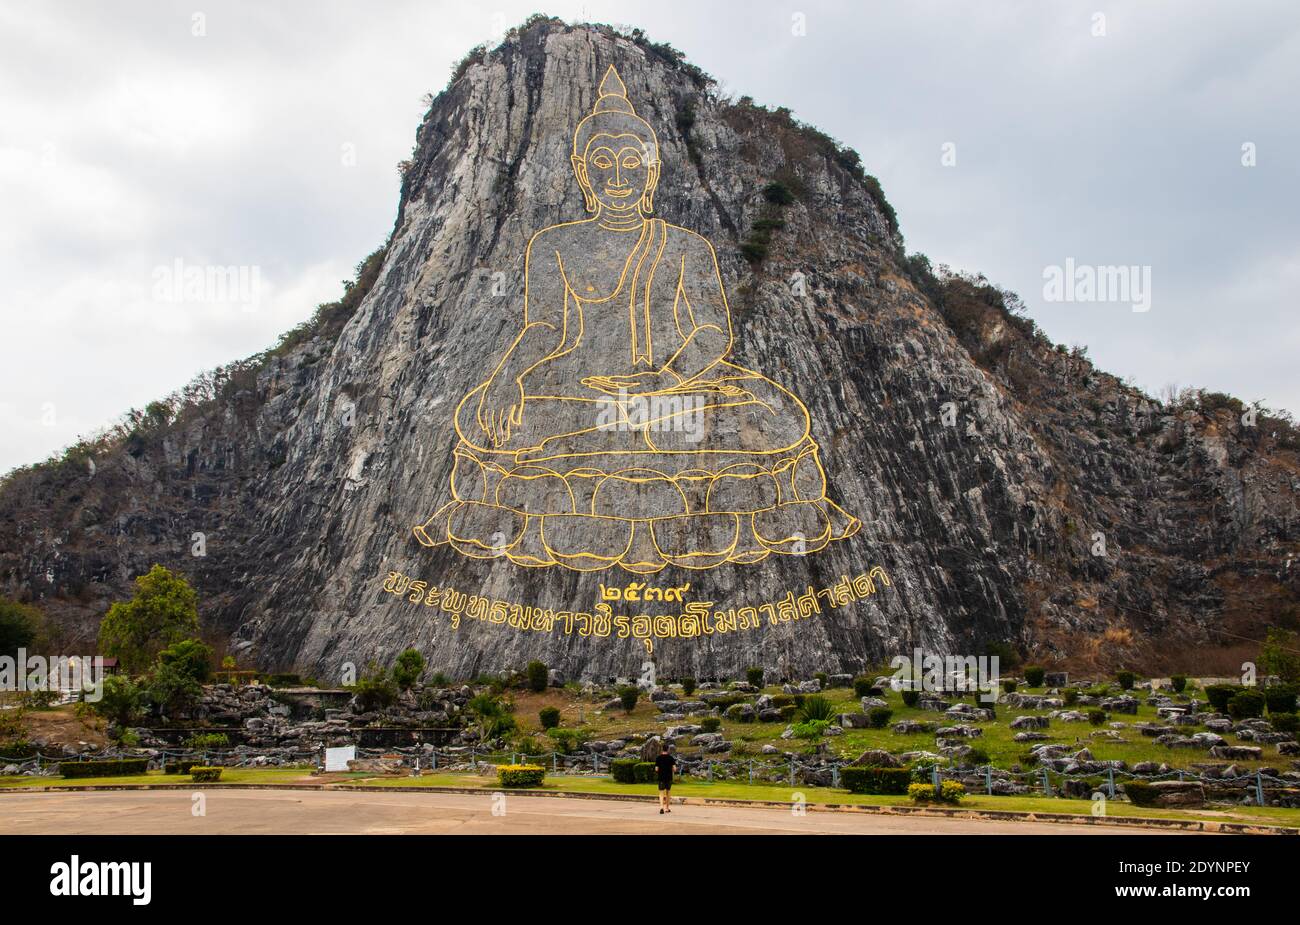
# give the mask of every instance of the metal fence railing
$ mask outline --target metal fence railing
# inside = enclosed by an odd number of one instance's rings
[[[1149,781],[1174,780],[1197,782],[1215,791],[1231,790],[1263,806],[1269,791],[1300,790],[1300,782],[1257,770],[1223,777],[1176,769],[1160,774],[1141,774],[1109,766],[1100,772],[1068,773],[1041,766],[1017,772],[991,766],[956,768],[932,764],[913,767],[913,779],[938,785],[946,779],[964,783],[970,792],[999,793],[1040,793],[1046,796],[1071,796],[1069,781],[1087,781],[1090,794],[1099,792],[1115,800],[1125,780]],[[629,756],[588,752],[528,754],[514,751],[459,747],[412,746],[396,748],[357,748],[358,759],[397,755],[415,771],[464,770],[475,772],[489,764],[539,764],[554,774],[610,776],[612,760]],[[725,758],[678,755],[679,776],[706,781],[737,780],[755,783],[840,787],[842,770],[853,763],[835,760],[816,763],[801,762],[797,757]],[[160,768],[169,761],[190,760],[230,768],[263,767],[323,767],[323,748],[277,749],[269,762],[266,753],[242,747],[202,749],[179,748],[150,750],[150,762]],[[123,748],[65,757],[38,753],[22,756],[0,756],[0,768],[16,765],[20,774],[52,774],[61,763],[110,758],[142,757],[137,750]]]

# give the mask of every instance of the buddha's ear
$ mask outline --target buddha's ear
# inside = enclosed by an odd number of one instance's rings
[[[646,187],[640,203],[643,212],[648,214],[653,212],[653,205],[654,195],[660,175],[660,167],[657,163],[651,165],[647,172],[647,178]]]
[[[598,205],[587,176],[585,159],[578,155],[571,155],[571,163],[583,194],[585,207],[587,212],[595,212]]]

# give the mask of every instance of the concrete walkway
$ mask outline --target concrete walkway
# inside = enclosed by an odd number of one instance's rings
[[[809,811],[801,817],[783,808],[698,805],[675,806],[671,814],[659,815],[657,804],[538,796],[446,793],[207,789],[0,794],[0,833],[7,834],[981,834],[1115,835],[1151,833],[1137,827],[882,815]],[[205,815],[194,816],[195,794],[203,793]]]

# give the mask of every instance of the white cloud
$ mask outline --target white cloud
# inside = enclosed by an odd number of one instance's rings
[[[786,4],[569,1],[548,10],[567,19],[630,23],[675,46],[737,93],[780,106],[858,149],[900,215],[910,248],[1017,289],[1054,340],[1085,343],[1103,367],[1155,389],[1167,381],[1210,387],[1300,410],[1300,384],[1291,372],[1300,325],[1295,322],[1300,126],[1293,89],[1300,84],[1300,14],[1281,0],[1240,7],[1193,1],[1111,5],[1104,38],[1091,35],[1095,3],[801,2],[807,35],[795,36]],[[326,299],[391,229],[399,184],[394,165],[412,149],[423,93],[442,89],[452,66],[470,47],[535,12],[532,0],[492,5],[204,2],[206,36],[192,35],[193,3],[145,5],[7,3],[0,12],[0,398],[0,470],[36,460],[183,383],[199,370],[262,350]],[[1151,312],[1047,304],[1041,300],[1042,268],[1071,256],[1082,262],[1151,264],[1155,297]],[[152,272],[175,261],[259,267],[265,296],[256,313],[217,304],[159,304],[151,297]],[[1256,142],[1260,166],[1240,167],[1240,145]],[[942,143],[957,144],[957,167],[940,166]],[[344,143],[355,145],[356,167],[341,163]]]

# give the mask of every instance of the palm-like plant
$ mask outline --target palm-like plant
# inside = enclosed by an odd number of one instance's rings
[[[515,721],[507,706],[498,699],[484,692],[472,698],[467,705],[467,709],[475,718],[475,723],[480,735],[480,741],[486,743],[514,729]]]
[[[801,722],[824,721],[829,722],[835,714],[833,704],[829,698],[819,695],[809,695],[804,697],[802,705],[797,713]]]

